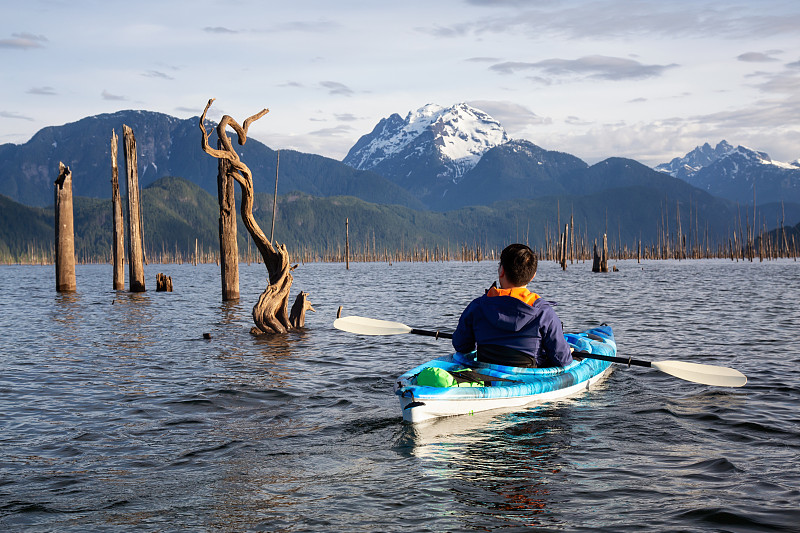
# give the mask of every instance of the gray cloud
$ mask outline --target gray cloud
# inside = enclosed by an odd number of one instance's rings
[[[199,116],[202,113],[203,109],[201,108],[179,106],[175,108],[175,110],[176,111],[183,113],[188,113]]]
[[[350,134],[353,130],[352,126],[346,125],[338,125],[333,127],[321,129],[309,132],[309,135],[326,137],[333,136],[337,136],[341,135]]]
[[[345,113],[341,114],[336,114],[334,115],[337,120],[348,122],[358,120],[358,117],[350,113]]]
[[[469,62],[482,63],[495,63],[501,60],[499,58],[489,57],[473,57],[465,60],[465,61]]]
[[[40,87],[34,87],[25,92],[29,94],[49,96],[57,95],[57,93],[53,87],[47,86]]]
[[[791,68],[800,68],[800,60],[786,64],[786,67]]]
[[[757,3],[740,0],[728,4],[675,2],[621,2],[617,0],[593,0],[565,2],[542,2],[470,0],[469,3],[487,8],[487,12],[474,22],[417,29],[435,36],[450,38],[470,35],[519,33],[525,35],[586,39],[650,35],[670,38],[717,36],[730,39],[772,36],[776,34],[794,34],[800,23],[800,12],[778,2]]]
[[[142,76],[153,78],[168,80],[174,80],[174,78],[160,71],[151,70],[142,74]]]
[[[323,81],[319,84],[326,89],[328,89],[330,95],[351,96],[354,94],[354,91],[345,85],[341,83],[332,81]]]
[[[16,119],[30,121],[34,121],[34,119],[28,116],[22,115],[18,113],[14,112],[4,111],[0,111],[0,117],[5,118],[12,119]]]
[[[526,107],[517,103],[506,101],[478,100],[466,102],[471,106],[486,112],[501,123],[505,129],[512,131],[517,131],[522,130],[528,126],[548,124],[552,122],[549,118],[541,117]]]
[[[800,74],[792,71],[786,71],[773,75],[769,75],[765,81],[757,86],[761,91],[769,93],[786,94],[794,95],[800,93]]]
[[[203,28],[203,31],[208,33],[223,34],[235,34],[239,32],[227,28],[219,26],[216,27],[207,27]]]
[[[774,62],[779,60],[773,57],[768,53],[754,52],[748,52],[737,56],[737,60],[745,62]]]
[[[106,90],[104,89],[101,94],[101,95],[104,100],[111,101],[124,101],[128,100],[127,97],[119,95],[115,95],[110,93]]]
[[[15,49],[24,49],[42,48],[48,40],[44,36],[27,33],[14,33],[11,38],[4,39],[0,39],[0,48]]]
[[[633,80],[660,76],[665,70],[679,66],[677,64],[663,65],[646,65],[632,59],[595,55],[572,60],[556,58],[535,62],[508,62],[498,63],[489,67],[493,71],[503,74],[511,74],[521,71],[540,71],[551,76],[563,76],[576,75],[593,79],[618,80]]]

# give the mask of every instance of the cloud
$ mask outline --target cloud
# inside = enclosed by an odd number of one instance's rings
[[[106,90],[104,89],[101,94],[101,95],[104,100],[111,101],[124,101],[128,100],[128,98],[124,96],[111,94]]]
[[[14,112],[4,111],[0,111],[0,117],[10,119],[14,119],[30,121],[34,121],[34,119],[28,116],[22,115],[18,113]]]
[[[43,86],[41,87],[35,87],[31,88],[27,91],[27,94],[39,95],[50,96],[56,95],[58,94],[53,87],[47,86]]]
[[[174,108],[174,110],[183,113],[187,113],[199,116],[202,113],[203,109],[201,108],[181,106],[179,106]]]
[[[773,75],[769,75],[765,81],[757,86],[762,92],[772,93],[794,95],[800,93],[800,74],[790,71],[786,71]],[[797,116],[795,115],[786,115],[789,116]]]
[[[769,4],[741,1],[726,4],[705,2],[622,2],[618,0],[576,0],[569,2],[539,2],[504,0],[468,0],[472,4],[485,9],[477,21],[427,28],[417,30],[439,37],[454,38],[467,36],[506,35],[513,33],[543,37],[587,40],[611,38],[627,38],[637,36],[658,36],[673,39],[689,37],[737,39],[771,37],[780,34],[794,35],[800,23],[800,11],[775,2]]]
[[[678,66],[677,64],[661,65],[646,65],[631,59],[597,55],[592,55],[573,60],[556,58],[535,62],[505,62],[492,65],[488,69],[503,74],[512,74],[522,71],[539,71],[551,76],[560,77],[575,75],[592,79],[618,80],[635,80],[660,76],[664,71]]]
[[[36,48],[42,48],[48,40],[44,36],[27,33],[14,33],[11,38],[4,39],[0,39],[0,48],[15,49],[22,49],[24,50]]]
[[[487,113],[500,122],[506,130],[519,131],[524,129],[529,126],[549,124],[552,122],[550,118],[541,117],[526,107],[516,103],[507,101],[476,100],[467,102],[470,106],[474,107]]]
[[[168,80],[174,80],[174,78],[160,71],[151,70],[142,74],[142,76],[153,78]]]
[[[757,62],[761,63],[766,62],[774,62],[779,60],[777,58],[771,57],[770,53],[752,52],[747,52],[737,56],[737,60],[745,62]]]
[[[305,87],[300,82],[292,81],[288,81],[278,85],[280,87],[300,88]]]
[[[236,34],[239,32],[220,26],[215,27],[207,27],[203,28],[203,31],[208,33],[223,34]]]
[[[592,122],[584,120],[576,116],[569,116],[563,121],[567,124],[573,126],[591,126]]]
[[[495,63],[500,61],[500,59],[499,58],[491,57],[473,57],[465,60],[465,61],[469,62],[482,63]]]
[[[332,81],[323,81],[319,84],[328,90],[330,95],[351,96],[354,94],[354,91],[345,85],[341,83]]]
[[[348,122],[358,120],[358,117],[350,113],[345,113],[341,114],[336,114],[334,115],[337,120]]]
[[[349,135],[353,130],[352,126],[346,125],[338,125],[333,127],[321,129],[309,132],[309,135],[313,136],[324,137],[336,136],[345,135]]]

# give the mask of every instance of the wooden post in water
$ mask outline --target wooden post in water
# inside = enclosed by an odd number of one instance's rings
[[[607,234],[604,234],[603,239],[603,249],[600,267],[601,272],[608,272],[608,243]]]
[[[123,233],[124,223],[120,193],[119,188],[119,177],[117,155],[118,157],[118,138],[114,129],[112,130],[111,145],[111,153],[112,175],[111,179],[112,187],[112,212],[113,226],[112,244],[113,266],[113,286],[114,290],[124,290],[124,240]]]
[[[72,180],[70,168],[59,162],[59,174],[55,184],[55,249],[56,289],[59,292],[71,292],[76,291],[74,234],[73,213]]]
[[[132,129],[126,125],[123,125],[123,142],[126,164],[128,207],[129,283],[131,292],[145,292],[143,243],[138,178],[136,143]]]
[[[218,195],[220,210],[219,222],[220,256],[222,299],[224,301],[238,300],[240,296],[238,261],[237,223],[234,180],[231,164],[228,159],[220,158],[218,162]],[[218,138],[217,147],[220,151],[223,147],[222,142]]]
[[[345,253],[346,265],[346,269],[349,270],[349,218],[346,218],[346,238]]]
[[[280,150],[277,151],[276,169],[276,173],[274,195],[273,201],[272,224],[270,242],[274,242],[274,231],[276,215],[277,197],[278,190],[279,162]]]

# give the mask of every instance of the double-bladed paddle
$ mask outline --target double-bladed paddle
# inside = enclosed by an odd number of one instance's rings
[[[687,381],[715,386],[728,387],[740,387],[745,385],[747,381],[746,376],[735,369],[719,366],[677,361],[646,361],[629,358],[608,356],[583,352],[573,352],[573,356],[608,361],[616,363],[653,368],[662,372]],[[355,316],[349,316],[336,319],[333,324],[335,328],[352,333],[366,335],[395,335],[408,333],[443,338],[452,338],[452,334],[444,332],[416,329],[401,323]]]

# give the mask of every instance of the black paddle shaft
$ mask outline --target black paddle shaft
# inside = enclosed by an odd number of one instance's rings
[[[441,338],[452,339],[454,334],[444,332],[414,329],[413,329],[409,332],[412,334],[435,337],[436,338]]]
[[[572,353],[573,357],[580,357],[601,360],[622,364],[646,367],[652,367],[651,362],[629,358],[609,356],[576,351]]]

